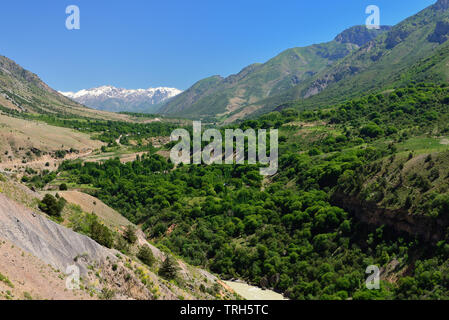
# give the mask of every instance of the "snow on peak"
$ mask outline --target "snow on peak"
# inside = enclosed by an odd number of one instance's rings
[[[175,88],[160,87],[156,88],[140,89],[131,89],[117,88],[110,85],[106,85],[95,88],[81,90],[77,92],[58,92],[63,95],[84,105],[97,109],[112,111],[146,111],[147,109],[151,109],[151,106],[159,104],[181,93],[182,91]]]
[[[111,98],[125,97],[133,95],[140,95],[149,97],[153,97],[154,95],[159,94],[166,96],[166,98],[170,98],[182,92],[182,91],[175,88],[160,87],[156,88],[140,89],[130,89],[118,88],[111,86],[102,86],[96,88],[88,89],[84,89],[77,92],[59,92],[62,94],[70,98],[74,99],[78,99],[84,97],[90,96],[99,97],[103,96]]]

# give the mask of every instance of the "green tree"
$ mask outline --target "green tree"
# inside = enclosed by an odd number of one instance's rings
[[[39,204],[39,209],[51,216],[60,217],[61,217],[61,213],[66,203],[65,199],[61,198],[58,200],[53,196],[49,194],[45,194],[44,198]]]
[[[137,240],[136,229],[132,225],[128,225],[124,233],[124,237],[130,244],[134,244]]]
[[[167,255],[158,273],[160,276],[166,279],[171,280],[176,278],[179,268],[177,261],[173,258]]]
[[[155,258],[152,251],[149,246],[145,245],[141,247],[140,247],[137,257],[145,264],[150,267],[154,264],[155,260]]]
[[[108,248],[112,248],[113,242],[113,236],[110,230],[105,226],[100,223],[96,220],[94,221],[93,221],[90,227],[90,234],[91,238],[100,244]]]

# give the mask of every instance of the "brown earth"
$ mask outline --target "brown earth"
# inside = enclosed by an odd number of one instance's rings
[[[20,119],[7,116],[0,114],[0,169],[16,169],[23,166],[40,167],[44,166],[46,162],[50,163],[50,168],[54,167],[54,164],[60,162],[62,159],[55,159],[54,152],[61,150],[78,150],[80,153],[73,153],[66,155],[67,159],[82,157],[90,154],[92,150],[99,149],[104,143],[91,139],[89,135],[71,129],[51,126],[41,122]],[[42,155],[38,156],[30,151],[33,150],[37,151]]]
[[[31,254],[23,250],[4,239],[0,238],[0,273],[10,281],[13,287],[4,282],[0,281],[0,299],[16,299],[59,300],[79,300],[94,299],[89,294],[81,290],[69,290],[66,288],[65,277],[61,272],[53,268]]]

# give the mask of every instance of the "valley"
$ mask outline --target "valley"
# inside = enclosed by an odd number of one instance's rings
[[[37,76],[6,57],[0,57],[0,299],[205,300],[269,299],[290,300],[438,300],[449,299],[449,28],[449,0],[441,0],[392,27],[385,26],[376,31],[359,26],[345,30],[330,42],[287,50],[263,64],[253,64],[228,77],[213,76],[199,81],[183,93],[175,89],[159,108],[160,114],[147,114],[130,100],[118,103],[127,110],[117,113],[91,109],[53,90]],[[203,120],[200,137],[208,129],[217,129],[223,138],[227,129],[278,131],[278,170],[270,176],[261,176],[262,164],[175,164],[168,155],[177,142],[169,139],[174,129],[185,129],[191,135],[196,120]],[[108,94],[131,96],[138,93],[110,87],[102,87],[82,92],[94,96],[105,96],[99,109],[119,111]],[[371,291],[366,285],[366,269],[372,265],[380,269],[380,289]],[[81,273],[79,288],[66,289],[66,268],[74,265]],[[243,138],[244,151],[250,149]]]

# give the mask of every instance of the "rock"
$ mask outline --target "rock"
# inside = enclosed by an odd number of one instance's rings
[[[435,29],[433,33],[429,35],[428,40],[431,42],[435,42],[441,44],[445,42],[449,39],[449,20],[446,20],[442,21],[438,21]]]
[[[98,262],[104,261],[109,255],[110,259],[115,259],[113,251],[101,246],[93,240],[83,235],[79,234],[52,221],[42,216],[33,214],[32,211],[0,194],[0,236],[10,241],[22,249],[32,254],[46,263],[51,265],[55,268],[60,270],[65,271],[67,267],[74,264],[73,257],[87,254],[91,259]],[[86,265],[80,263],[76,263],[80,268],[81,274],[85,274],[87,271]]]
[[[438,1],[434,6],[435,9],[440,10],[445,10],[449,9],[449,0],[438,0]]]

